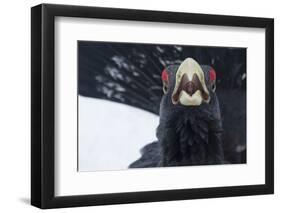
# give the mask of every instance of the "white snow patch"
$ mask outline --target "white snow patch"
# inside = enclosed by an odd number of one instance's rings
[[[115,170],[120,170],[128,168],[128,165],[140,157],[140,149],[145,145],[156,140],[155,134],[159,120],[158,116],[144,110],[133,107],[127,105],[104,100],[79,96],[79,104],[78,151],[78,165],[79,171]]]

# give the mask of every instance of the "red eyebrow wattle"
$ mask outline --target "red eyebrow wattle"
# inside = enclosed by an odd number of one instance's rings
[[[168,81],[168,73],[166,69],[165,68],[162,72],[161,77],[163,81]]]
[[[209,73],[209,76],[211,81],[215,81],[216,79],[216,73],[214,69],[211,69]]]

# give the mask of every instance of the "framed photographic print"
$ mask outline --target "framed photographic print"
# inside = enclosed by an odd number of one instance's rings
[[[189,199],[266,194],[274,193],[274,24],[273,19],[248,17],[107,8],[42,4],[31,8],[31,56],[32,96],[31,185],[31,204],[41,208],[51,208]]]

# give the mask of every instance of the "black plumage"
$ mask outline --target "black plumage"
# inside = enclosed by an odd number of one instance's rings
[[[198,106],[190,106],[176,105],[172,103],[172,95],[175,85],[175,76],[179,65],[174,65],[166,68],[169,74],[169,78],[170,84],[167,93],[163,95],[160,105],[160,116],[159,125],[157,129],[157,136],[158,142],[155,142],[145,147],[142,151],[142,157],[137,161],[130,165],[131,168],[161,166],[178,166],[195,165],[218,164],[224,163],[224,154],[222,140],[222,132],[223,132],[219,102],[217,98],[216,93],[212,91],[211,85],[208,73],[212,68],[209,66],[202,66],[207,87],[210,92],[210,103],[204,103]],[[159,158],[154,157],[151,161],[151,156],[156,156]]]
[[[129,105],[143,109],[158,115],[162,118],[161,113],[165,111],[165,117],[169,108],[160,109],[160,102],[166,101],[161,98],[163,93],[162,88],[161,73],[163,69],[175,64],[180,64],[186,57],[192,57],[200,64],[207,64],[214,68],[217,74],[216,85],[216,97],[211,98],[209,105],[202,105],[199,112],[195,107],[184,113],[184,117],[176,120],[171,130],[160,118],[159,126],[156,132],[158,138],[165,138],[165,133],[174,138],[173,134],[167,133],[176,131],[177,135],[181,135],[181,141],[175,145],[181,147],[181,152],[176,159],[172,157],[174,150],[169,148],[169,142],[165,150],[171,153],[170,159],[162,159],[165,149],[161,148],[161,141],[150,143],[141,149],[142,157],[129,167],[152,167],[159,166],[167,161],[176,165],[183,164],[192,165],[197,164],[246,163],[246,49],[242,48],[186,46],[182,45],[162,45],[127,43],[99,42],[78,41],[78,61],[79,95],[109,100]],[[219,146],[213,149],[205,149],[209,143],[213,143],[213,137]],[[215,113],[207,107],[220,106],[220,113]],[[171,117],[177,117],[172,115],[183,113],[180,108],[171,111]],[[198,115],[205,117],[198,123]],[[210,66],[201,66],[205,70]],[[210,153],[214,153],[211,160]],[[192,145],[192,150],[187,149]],[[189,141],[185,145],[184,141]]]

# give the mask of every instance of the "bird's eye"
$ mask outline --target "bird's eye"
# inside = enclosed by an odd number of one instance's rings
[[[161,76],[162,80],[162,81],[166,81],[167,83],[168,79],[168,73],[166,69],[165,68],[162,72]]]
[[[211,87],[212,91],[215,92],[216,88],[216,84],[214,82]]]
[[[214,69],[212,68],[209,73],[210,82],[211,80],[212,82],[216,80],[216,73]]]

